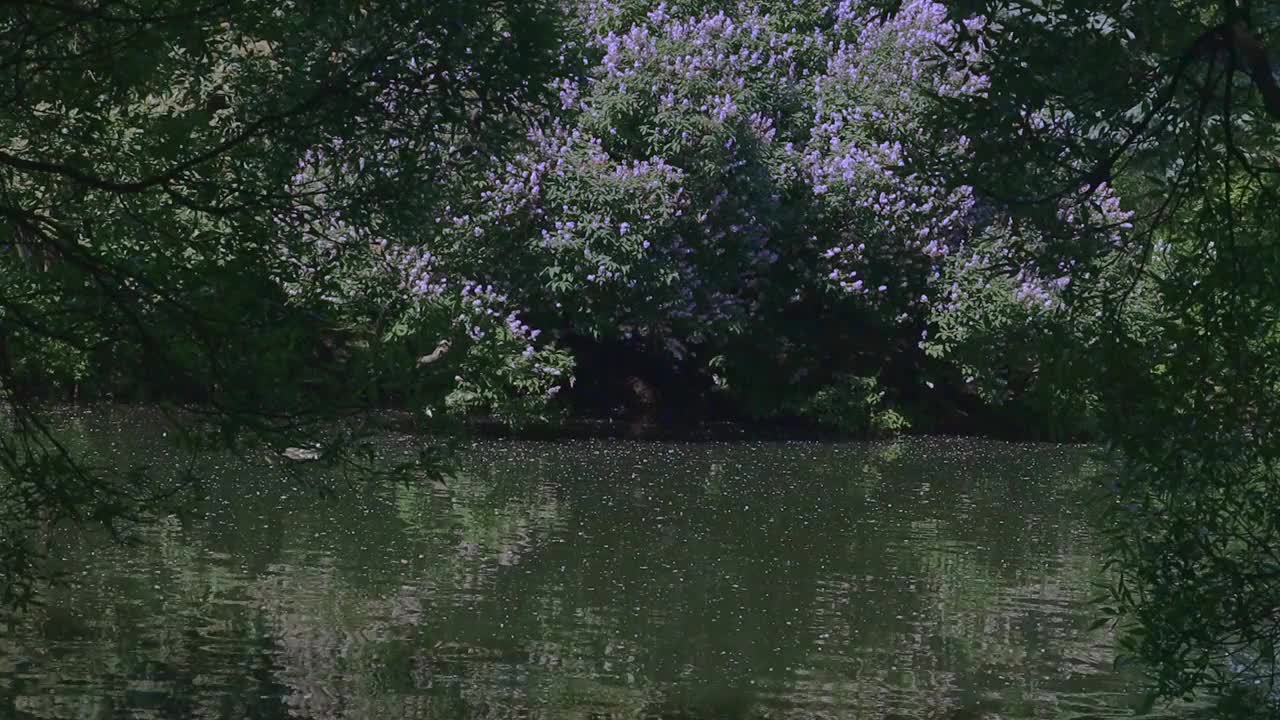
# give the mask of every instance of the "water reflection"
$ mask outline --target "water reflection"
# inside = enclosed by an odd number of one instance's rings
[[[1124,679],[1112,673],[1105,634],[1085,631],[1091,618],[1081,607],[1101,569],[1081,497],[1089,472],[1087,450],[922,439],[893,445],[746,444],[694,445],[601,442],[480,444],[460,474],[442,485],[399,486],[331,483],[324,492],[272,469],[230,464],[218,468],[200,512],[158,523],[139,547],[119,548],[92,534],[61,532],[50,542],[71,582],[4,632],[0,644],[0,717],[403,718],[607,717],[1082,718],[1125,714],[1136,700]]]

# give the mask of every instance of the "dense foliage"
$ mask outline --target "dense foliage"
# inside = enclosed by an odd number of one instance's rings
[[[539,2],[382,3],[374,14],[361,3],[329,3],[300,12],[289,3],[151,1],[130,3],[8,3],[0,12],[1,93],[0,117],[0,380],[10,424],[0,439],[0,514],[6,538],[0,556],[10,568],[29,564],[21,537],[28,527],[66,517],[112,521],[150,503],[155,490],[130,468],[95,468],[59,442],[36,405],[48,388],[195,404],[228,441],[247,427],[271,442],[297,441],[301,431],[396,395],[425,413],[455,405],[521,413],[561,382],[562,353],[528,349],[532,334],[501,296],[460,275],[433,280],[442,291],[428,296],[404,291],[422,279],[406,273],[401,246],[420,237],[449,183],[500,144],[523,107],[538,101],[556,63],[554,14]],[[22,593],[22,584],[5,582],[0,593]]]
[[[28,564],[24,533],[39,520],[116,518],[154,500],[140,470],[110,478],[58,443],[37,407],[43,399],[83,396],[189,403],[233,440],[245,429],[280,446],[368,408],[398,406],[436,430],[447,416],[486,415],[509,421],[545,414],[565,394],[577,409],[612,411],[614,403],[751,417],[801,417],[856,433],[959,427],[1052,437],[1105,437],[1125,460],[1115,488],[1116,612],[1125,616],[1129,650],[1157,668],[1160,691],[1177,695],[1214,680],[1273,679],[1280,631],[1277,394],[1277,129],[1280,89],[1265,43],[1280,13],[1245,2],[974,0],[948,5],[928,0],[598,0],[319,4],[102,0],[92,3],[10,2],[0,15],[4,100],[0,116],[0,376],[12,426],[0,439],[0,517],[9,567]],[[320,456],[339,460],[349,445],[327,437]]]
[[[990,54],[991,90],[986,101],[961,109],[974,144],[973,176],[986,193],[999,198],[1047,242],[1012,244],[1013,252],[1040,267],[1073,263],[1071,308],[1079,358],[1063,376],[1091,388],[1099,400],[1099,426],[1124,461],[1115,485],[1113,607],[1126,627],[1125,647],[1156,670],[1157,689],[1166,696],[1256,682],[1275,696],[1280,589],[1275,550],[1280,531],[1280,486],[1277,475],[1280,327],[1277,323],[1277,193],[1280,189],[1280,157],[1276,150],[1280,89],[1265,39],[1274,36],[1280,17],[1273,5],[1247,2],[1098,2],[1058,4],[991,3],[992,29],[1001,37]],[[1112,185],[1122,189],[1134,214],[1116,225],[1116,235],[1085,243],[1063,231],[1052,206],[1075,192],[1096,196]]]
[[[10,311],[27,320],[12,331],[15,385],[54,393],[197,400],[239,410],[390,403],[416,410],[529,411],[570,383],[565,356],[546,345],[556,339],[575,349],[593,394],[616,395],[625,377],[595,357],[611,346],[650,384],[677,377],[662,402],[690,407],[716,400],[735,417],[807,414],[849,429],[897,429],[908,423],[892,406],[908,404],[923,427],[951,406],[988,407],[1030,401],[1034,414],[1062,406],[1025,390],[1040,368],[987,361],[978,369],[953,362],[950,351],[972,339],[966,329],[923,352],[930,330],[964,310],[966,276],[1001,240],[995,211],[958,172],[969,137],[933,120],[944,102],[980,99],[987,89],[981,15],[952,24],[940,3],[912,2],[900,7],[779,1],[774,3],[577,3],[568,5],[565,47],[552,59],[543,12],[529,4],[508,18],[500,5],[347,17],[348,9],[304,20],[281,13],[224,27],[218,8],[135,14],[149,41],[109,45],[125,24],[105,10],[81,18],[91,50],[43,72],[63,83],[43,87],[17,79],[14,90],[34,111],[15,113],[7,168],[30,196],[14,206],[14,285],[33,287]],[[1029,271],[997,299],[1033,316],[1046,314],[1065,279]],[[85,194],[75,206],[98,217],[92,240],[66,207],[39,209],[50,188]],[[65,18],[57,9],[30,9],[11,31],[18,39]],[[121,312],[75,313],[61,326],[49,320],[69,301]],[[441,46],[432,27],[474,27]],[[89,263],[51,262],[59,242]],[[294,30],[318,44],[271,48]],[[197,20],[177,44],[168,39],[189,16]],[[388,35],[391,27],[420,27],[417,38]],[[424,373],[413,358],[448,359]],[[1083,429],[1077,424],[1040,430],[1064,436]],[[121,54],[104,79],[95,64]],[[119,293],[125,278],[147,282]],[[42,42],[73,42],[53,31]],[[327,48],[352,44],[340,58]]]
[[[928,395],[928,373],[975,396],[978,369],[960,377],[950,351],[968,340],[972,318],[959,319],[982,292],[1019,315],[1015,332],[1030,328],[1056,308],[1069,276],[1020,267],[1017,282],[991,285],[972,276],[1010,240],[1002,209],[979,196],[960,171],[970,143],[966,134],[933,121],[944,104],[986,95],[984,18],[975,16],[953,23],[938,2],[909,2],[892,12],[868,3],[777,2],[771,3],[580,3],[568,52],[580,54],[580,72],[555,82],[561,103],[530,122],[525,150],[496,160],[469,198],[447,209],[431,247],[433,258],[491,276],[546,327],[568,341],[615,342],[683,374],[701,376],[742,415],[810,413],[855,428],[902,426],[881,404],[885,386],[896,394]],[[1077,234],[1126,217],[1111,195],[1065,200],[1060,208]],[[932,363],[922,350],[933,326],[956,327],[956,337],[930,347],[948,362]],[[983,397],[988,406],[1031,396],[1017,388]],[[980,370],[1007,378],[1010,368],[987,357]],[[919,406],[943,406],[941,392]]]

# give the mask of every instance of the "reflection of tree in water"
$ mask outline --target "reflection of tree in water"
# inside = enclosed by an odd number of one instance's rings
[[[988,443],[910,443],[914,452],[876,458],[863,469],[864,501],[876,514],[859,529],[852,558],[823,579],[813,621],[828,634],[816,643],[821,648],[797,682],[797,694],[813,696],[815,705],[836,704],[873,718],[893,708],[911,708],[911,717],[957,717],[993,708],[981,691],[1003,694],[1002,703],[1026,701],[1028,715],[1073,687],[1063,682],[1063,666],[1099,650],[1098,636],[1084,631],[1088,619],[1076,609],[1099,571],[1087,541],[1087,519],[1072,496],[1080,490],[1080,452],[1036,452],[1042,467],[1027,468],[1030,454]],[[1094,676],[1090,690],[1107,690]],[[1088,670],[1093,676],[1107,671],[1100,666]],[[1110,693],[1122,689],[1112,682]]]
[[[994,706],[1010,716],[1041,713],[1069,694],[1117,687],[1097,680],[1099,654],[1074,604],[1096,570],[1083,511],[1074,507],[1080,455],[983,444],[911,443],[894,446],[586,444],[487,444],[446,487],[333,484],[325,495],[253,472],[226,473],[197,518],[166,525],[136,553],[105,550],[90,567],[113,569],[111,581],[92,574],[61,604],[70,608],[98,607],[81,620],[92,636],[75,654],[37,660],[34,672],[80,683],[119,708],[141,699],[117,690],[120,676],[160,678],[152,697],[167,697],[188,716],[207,717],[664,717],[958,717]],[[28,649],[50,632],[33,624],[24,631]]]
[[[378,717],[387,696],[399,697],[408,669],[404,652],[397,653],[393,637],[397,627],[413,627],[421,622],[421,609],[417,598],[408,592],[384,597],[355,597],[345,594],[333,566],[285,567],[255,583],[250,592],[260,607],[265,628],[273,641],[271,653],[277,681],[288,690],[283,699],[291,717],[313,718]]]
[[[273,697],[281,692],[260,660],[262,647],[255,629],[254,612],[244,600],[245,579],[209,556],[184,533],[174,519],[166,519],[148,527],[142,544],[129,548],[115,547],[101,534],[64,534],[56,546],[67,567],[89,567],[89,572],[71,572],[68,583],[50,590],[45,605],[26,614],[0,650],[0,655],[18,659],[13,674],[0,666],[0,699],[9,689],[13,700],[0,706],[0,716],[37,717],[111,718],[115,717],[216,718],[272,715],[260,712],[261,697]]]
[[[555,498],[536,491],[514,498],[492,497],[483,484],[465,476],[452,479],[446,491],[425,486],[384,488],[388,513],[397,519],[394,537],[383,537],[374,549],[367,541],[372,530],[361,525],[333,528],[336,537],[361,539],[358,563],[352,563],[350,543],[339,544],[323,565],[281,565],[258,580],[253,589],[276,646],[274,656],[280,681],[290,689],[285,702],[297,717],[427,717],[450,708],[473,716],[475,709],[500,704],[500,688],[515,684],[511,671],[528,658],[479,644],[445,639],[449,636],[431,631],[430,615],[449,611],[451,606],[464,613],[492,584],[500,568],[517,565],[533,526],[555,516]],[[369,512],[357,514],[386,526],[387,513]]]
[[[631,660],[635,673],[670,687],[688,707],[719,706],[717,696],[784,695],[793,700],[809,676],[827,671],[806,666],[815,645],[844,660],[861,645],[882,651],[829,670],[830,683],[855,695],[894,695],[894,675],[924,674],[911,680],[914,686],[945,697],[966,680],[955,671],[934,669],[942,624],[920,628],[925,608],[948,592],[972,584],[996,587],[1015,558],[990,554],[992,548],[1015,547],[1030,552],[1069,538],[1069,531],[1050,537],[1063,524],[1040,523],[1058,510],[1056,492],[1037,494],[1038,509],[1008,523],[990,523],[990,533],[1021,536],[968,539],[968,563],[932,567],[942,580],[921,579],[930,553],[947,553],[945,538],[903,537],[894,528],[933,523],[927,516],[954,513],[955,483],[928,479],[910,482],[910,491],[931,485],[948,500],[923,502],[902,495],[904,487],[882,488],[884,497],[870,497],[861,476],[878,458],[850,448],[838,458],[824,449],[754,447],[703,455],[691,448],[680,454],[665,448],[660,458],[626,457],[627,452],[645,453],[644,446],[601,449],[618,461],[602,474],[600,457],[583,452],[555,463],[580,508],[609,507],[607,518],[589,512],[572,515],[573,531],[579,538],[608,537],[608,543],[587,543],[569,553],[546,547],[534,562],[553,565],[569,557],[581,579],[568,587],[599,608],[629,608],[612,622],[608,632],[645,637],[642,654]],[[970,643],[994,644],[984,638],[996,625],[989,623],[964,630]],[[1027,644],[1011,629],[995,641],[1016,648]],[[993,663],[1016,668],[1017,652],[996,653]],[[885,698],[843,703],[850,707],[888,705]],[[943,525],[982,525],[960,513]],[[542,595],[543,589],[521,585],[519,597]],[[584,483],[573,483],[574,466],[586,466]],[[983,599],[981,593],[965,611],[972,615]],[[1065,480],[1076,468],[1069,464],[1058,470]],[[1075,552],[1069,542],[1059,548],[1065,558]],[[593,579],[608,575],[612,583],[592,585]],[[841,612],[824,612],[824,605],[843,605]],[[667,546],[671,537],[697,540]],[[897,656],[883,649],[907,645]],[[964,653],[964,661],[974,662],[979,653]],[[839,581],[845,575],[858,577],[855,583]],[[708,477],[704,486],[688,480]]]

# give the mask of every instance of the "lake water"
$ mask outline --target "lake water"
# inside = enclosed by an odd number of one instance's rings
[[[478,444],[448,485],[312,481],[298,471],[230,464],[217,471],[199,511],[148,527],[139,546],[123,548],[92,532],[56,532],[49,545],[68,582],[0,633],[0,718],[875,718],[879,719],[1094,718],[1124,715],[1139,699],[1132,680],[1113,671],[1108,630],[1089,631],[1102,567],[1087,498],[1096,468],[1087,449],[953,440],[913,440],[889,444],[742,443],[680,444],[603,441]]]

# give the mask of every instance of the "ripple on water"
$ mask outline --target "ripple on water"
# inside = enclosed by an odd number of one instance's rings
[[[1105,632],[1086,632],[1091,612],[1083,605],[1102,569],[1077,491],[1088,483],[1087,453],[1060,448],[965,441],[922,440],[891,444],[745,443],[481,443],[445,484],[379,485],[280,478],[280,469],[241,464],[220,472],[200,513],[150,529],[138,548],[117,548],[88,532],[67,538],[64,562],[77,578],[0,638],[0,717],[9,705],[32,717],[382,718],[387,717],[725,717],[934,719],[1105,717],[1123,714],[1134,700],[1128,679],[1112,673]]]

